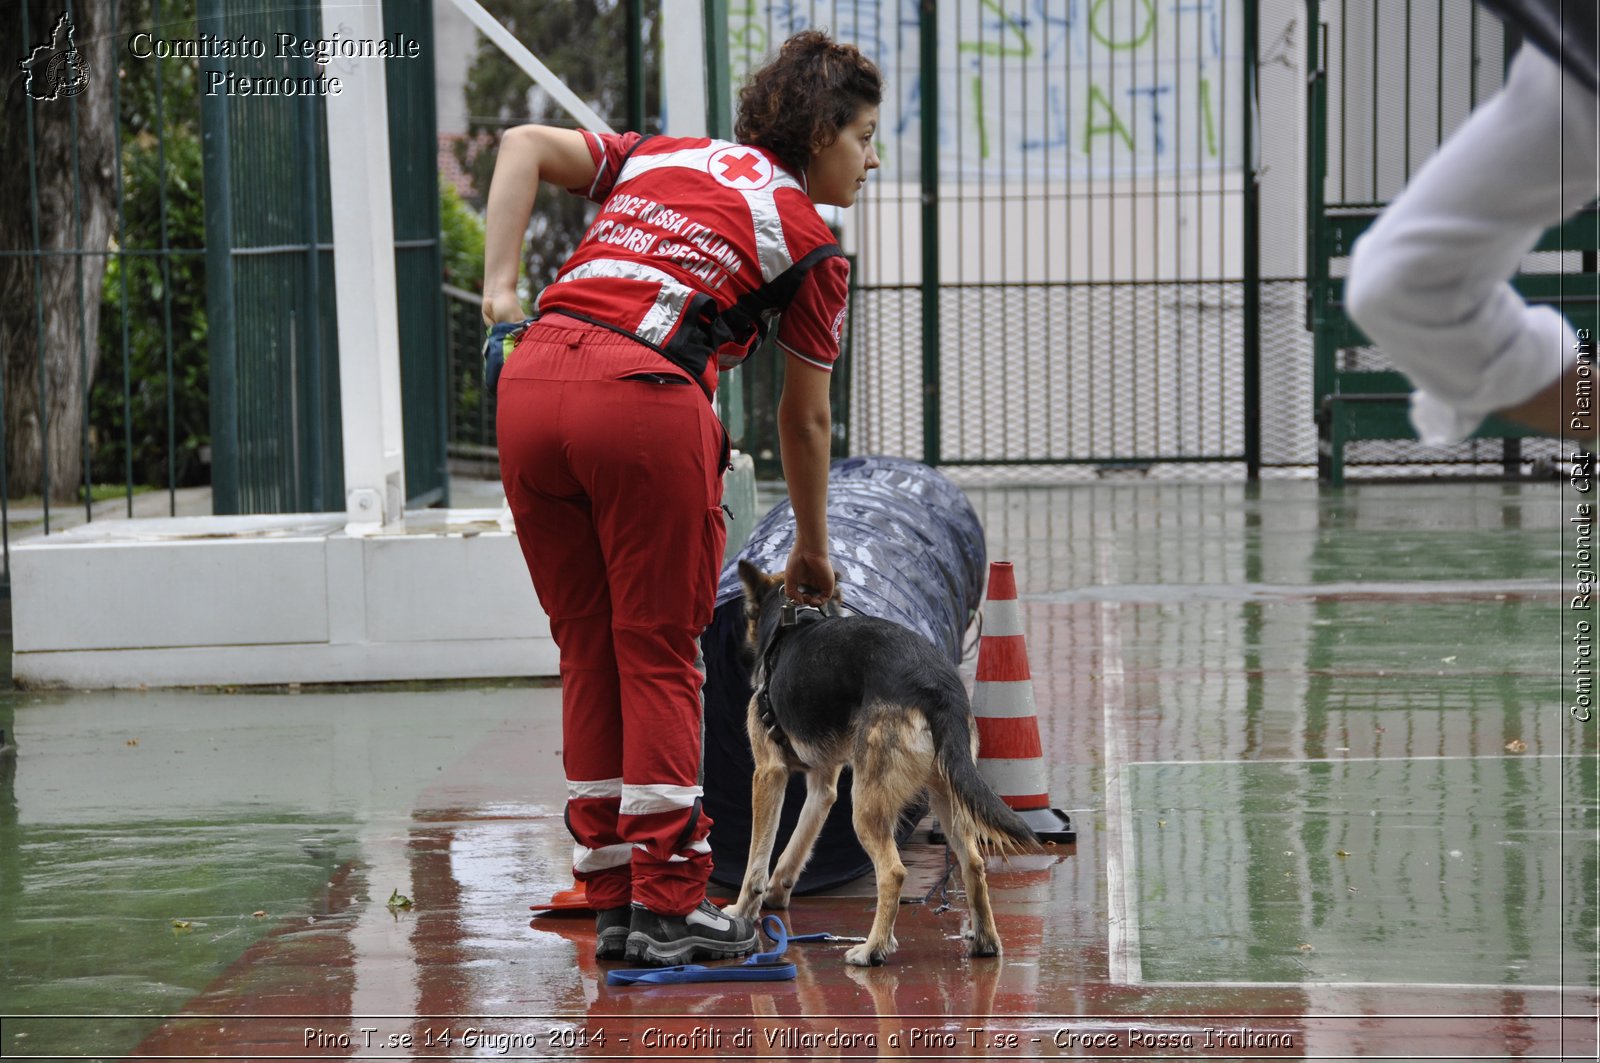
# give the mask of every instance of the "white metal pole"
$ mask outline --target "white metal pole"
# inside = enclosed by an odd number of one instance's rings
[[[340,80],[339,92],[326,96],[340,374],[343,453],[348,534],[365,535],[402,523],[405,497],[404,454],[387,104],[384,59],[334,57],[325,75]],[[376,42],[384,38],[381,0],[322,0],[322,36]]]
[[[663,0],[662,45],[664,60],[661,67],[664,105],[664,132],[680,137],[702,137],[708,135],[707,115],[705,18],[703,0]]]
[[[514,62],[585,128],[597,132],[612,133],[613,129],[530,51],[507,30],[476,0],[454,0],[455,6],[510,59]]]

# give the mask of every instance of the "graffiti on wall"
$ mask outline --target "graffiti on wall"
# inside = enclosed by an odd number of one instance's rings
[[[1181,174],[1241,166],[1242,76],[1242,0],[958,0],[939,4],[938,123],[941,178],[964,180],[1066,179]],[[888,81],[878,145],[888,176],[916,180],[923,106],[918,0],[730,0],[729,38],[734,88],[792,33],[815,26],[857,46],[878,63]]]

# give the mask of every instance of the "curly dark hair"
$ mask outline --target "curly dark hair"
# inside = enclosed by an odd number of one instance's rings
[[[836,43],[824,32],[808,29],[789,38],[772,61],[752,74],[740,91],[735,136],[741,142],[767,148],[789,169],[803,174],[814,149],[831,145],[864,107],[881,105],[883,82],[877,66],[853,45]]]

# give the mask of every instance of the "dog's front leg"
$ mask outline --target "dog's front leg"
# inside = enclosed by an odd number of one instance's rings
[[[787,908],[793,888],[808,861],[818,836],[837,797],[838,782],[843,766],[842,762],[830,768],[806,772],[807,795],[791,838],[779,860],[767,889],[766,905],[773,908]]]
[[[753,745],[757,764],[752,780],[752,814],[750,847],[745,874],[739,898],[729,912],[752,920],[758,918],[769,879],[768,870],[775,842],[789,771],[776,749],[762,749],[772,744],[764,736]]]

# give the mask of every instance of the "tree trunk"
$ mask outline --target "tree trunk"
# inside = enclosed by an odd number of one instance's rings
[[[72,500],[85,479],[83,441],[86,398],[98,359],[99,310],[116,197],[115,121],[111,92],[120,57],[110,21],[112,4],[74,4],[72,41],[78,52],[78,67],[64,61],[47,74],[53,31],[62,8],[55,0],[0,3],[0,40],[19,42],[26,52],[47,46],[30,84],[34,97],[70,84],[75,68],[88,76],[80,91],[51,100],[34,99],[26,72],[10,80],[0,121],[0,139],[8,164],[0,169],[0,248],[44,253],[0,258],[0,354],[3,358],[6,480],[12,496],[41,493],[47,481],[53,499]],[[30,169],[27,116],[33,112],[34,164]],[[37,196],[37,230],[33,201]]]

